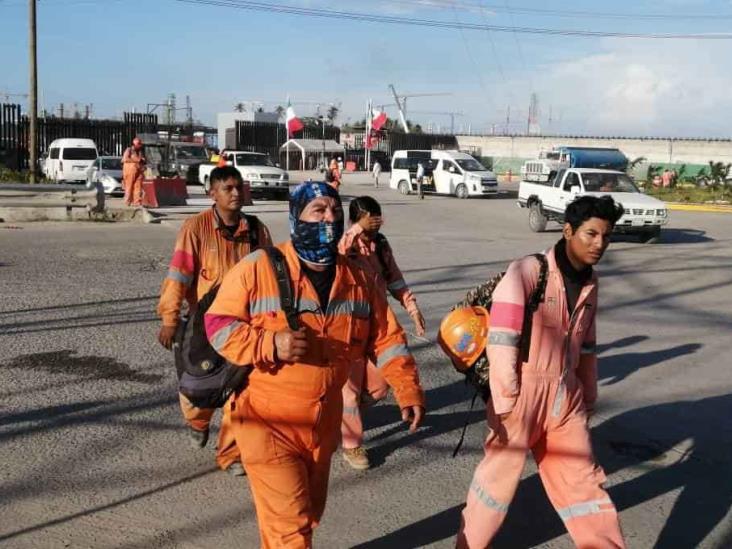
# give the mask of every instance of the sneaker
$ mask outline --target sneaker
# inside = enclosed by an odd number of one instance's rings
[[[362,446],[357,448],[349,449],[343,449],[343,456],[345,461],[353,468],[357,470],[365,470],[370,468],[370,464],[366,450]]]
[[[189,427],[188,432],[189,438],[196,448],[204,448],[208,442],[209,434],[209,430],[200,431],[193,429]]]
[[[237,477],[245,476],[246,474],[245,470],[239,461],[233,463],[225,470],[228,474],[232,476]]]

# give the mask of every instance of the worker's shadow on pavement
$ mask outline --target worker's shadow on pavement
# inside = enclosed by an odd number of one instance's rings
[[[602,385],[610,385],[618,383],[637,371],[647,367],[686,355],[695,353],[703,346],[698,343],[689,343],[655,351],[622,353],[599,358],[599,380]]]
[[[476,399],[474,407],[469,411],[469,404],[474,393],[473,389],[466,385],[464,381],[457,381],[448,385],[430,389],[425,392],[429,408],[422,425],[416,433],[407,435],[406,426],[400,419],[400,409],[394,405],[381,405],[367,409],[364,415],[364,431],[391,425],[377,435],[369,438],[369,456],[373,469],[384,464],[388,456],[401,447],[407,446],[451,432],[460,430],[465,426],[486,421],[485,406],[480,398]],[[448,408],[461,405],[464,409],[450,413],[435,413],[441,409]],[[392,438],[401,432],[402,436]],[[454,442],[458,441],[457,433]]]

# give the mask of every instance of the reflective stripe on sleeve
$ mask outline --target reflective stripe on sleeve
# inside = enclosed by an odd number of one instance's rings
[[[176,270],[170,269],[166,277],[172,280],[183,284],[189,287],[192,281],[192,276],[183,274],[182,272]]]
[[[225,345],[233,331],[237,329],[242,323],[239,321],[235,321],[230,324],[222,328],[217,332],[210,338],[210,342],[213,348],[218,351]]]
[[[513,332],[493,331],[489,331],[489,344],[494,345],[514,347],[518,347],[520,342],[520,334]]]
[[[574,504],[564,508],[557,509],[557,513],[564,522],[573,518],[577,518],[593,514],[597,514],[605,512],[613,512],[615,509],[611,500],[606,498],[606,499],[595,500]]]
[[[280,310],[280,300],[278,295],[273,297],[265,297],[252,301],[250,308],[250,315],[259,315]]]
[[[497,501],[484,491],[475,478],[474,478],[470,485],[470,489],[485,506],[501,513],[507,513],[509,505]]]
[[[395,281],[387,285],[388,290],[391,291],[396,291],[401,290],[408,287],[404,279],[400,279],[400,280]]]
[[[411,356],[407,346],[404,344],[397,344],[387,348],[377,356],[377,367],[381,368],[391,360],[400,356],[409,357]]]

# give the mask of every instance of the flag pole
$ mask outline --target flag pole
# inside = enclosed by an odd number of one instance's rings
[[[289,145],[290,135],[289,128],[287,122],[288,110],[285,113],[285,120],[286,142],[286,169],[289,177],[289,173],[290,167],[289,168],[290,161],[289,163],[290,157],[289,151],[290,147]],[[291,108],[290,107],[290,99],[288,95],[287,100],[287,109]]]
[[[369,99],[367,107],[366,123],[365,148],[365,157],[366,167],[365,165],[366,172],[370,172],[371,156],[371,127],[372,105],[372,101],[373,100]]]

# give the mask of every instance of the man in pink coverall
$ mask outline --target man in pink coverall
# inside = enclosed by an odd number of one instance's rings
[[[622,207],[607,196],[601,198],[584,196],[567,206],[562,239],[547,253],[548,273],[544,300],[533,315],[528,357],[522,357],[521,348],[524,306],[536,286],[540,269],[539,261],[530,256],[513,262],[494,291],[490,317],[488,353],[491,397],[487,404],[489,432],[485,445],[485,456],[475,471],[468,493],[457,543],[458,548],[488,548],[504,520],[524,468],[527,450],[532,450],[547,495],[563,521],[575,544],[581,549],[623,548],[624,542],[615,507],[602,485],[606,479],[603,471],[593,458],[588,423],[597,395],[597,360],[595,352],[595,326],[597,306],[597,275],[592,269],[606,250],[613,227],[623,213]]]

